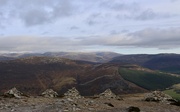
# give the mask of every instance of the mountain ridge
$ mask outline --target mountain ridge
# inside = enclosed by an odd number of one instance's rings
[[[124,55],[113,58],[110,62],[111,63],[116,63],[124,65],[129,64],[134,64],[147,68],[154,70],[159,70],[161,71],[173,73],[180,74],[180,54],[155,54],[151,55],[145,54],[138,54],[136,55]]]
[[[7,61],[10,57],[12,59],[23,58],[35,56],[39,56],[54,57],[58,57],[65,58],[73,60],[80,60],[84,61],[97,62],[104,63],[109,61],[114,57],[121,55],[122,54],[120,54],[113,52],[46,52],[44,53],[8,53],[0,54],[0,60],[4,60],[2,59],[7,58]]]

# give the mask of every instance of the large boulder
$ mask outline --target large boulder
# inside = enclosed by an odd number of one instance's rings
[[[82,97],[79,92],[74,86],[71,90],[70,88],[65,94],[64,92],[64,96],[65,98],[78,99],[82,98]]]
[[[167,102],[173,99],[172,97],[160,91],[154,91],[154,92],[146,94],[144,98],[145,101],[149,101],[160,102]]]
[[[41,95],[45,97],[49,97],[53,98],[58,96],[58,93],[51,89],[48,89],[41,94]]]
[[[25,95],[19,91],[18,91],[15,87],[11,89],[6,92],[5,92],[3,96],[6,97],[11,98],[15,97],[13,98],[20,98]]]

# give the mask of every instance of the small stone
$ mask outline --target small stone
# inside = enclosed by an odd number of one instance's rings
[[[111,107],[114,107],[114,105],[110,103],[106,102],[103,104],[106,104]]]
[[[76,111],[80,111],[81,109],[80,108],[76,108]]]
[[[93,111],[95,109],[93,108],[88,108],[88,110]]]
[[[15,109],[11,109],[11,111],[15,111]]]
[[[72,102],[74,101],[70,98],[67,98],[68,101]]]

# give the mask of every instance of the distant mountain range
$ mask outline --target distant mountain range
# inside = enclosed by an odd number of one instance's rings
[[[58,57],[70,59],[75,60],[80,60],[94,62],[98,62],[102,63],[110,61],[111,59],[115,57],[120,56],[120,54],[112,52],[86,52],[88,53],[82,52],[47,52],[43,53],[8,53],[0,54],[0,60],[7,60],[12,59],[23,58],[33,56],[41,56],[54,57]]]
[[[13,87],[17,88],[23,92],[28,94],[35,95],[39,94],[48,88],[52,88],[60,94],[62,94],[70,88],[75,87],[79,90],[81,94],[86,96],[91,95],[98,94],[109,88],[116,94],[130,93],[145,92],[149,90],[164,89],[180,82],[180,76],[178,75],[180,66],[180,55],[176,54],[165,54],[149,55],[145,54],[135,55],[122,55],[115,53],[108,52],[84,53],[68,53],[64,52],[54,53],[47,52],[42,54],[39,53],[35,54],[1,54],[0,59],[0,94],[9,89]]]

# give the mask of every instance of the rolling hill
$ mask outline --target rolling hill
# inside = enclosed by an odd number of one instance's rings
[[[75,61],[67,59],[55,57],[29,57],[27,58],[23,58],[19,59],[0,62],[0,88],[0,92],[2,93],[7,90],[13,87],[17,88],[23,92],[28,94],[35,95],[39,94],[45,90],[51,88],[61,94],[65,92],[68,89],[74,86],[80,91],[82,95],[91,95],[98,94],[109,88],[117,94],[128,93],[143,92],[147,90],[123,79],[118,73],[118,65],[110,64],[98,64],[90,62],[80,61]]]
[[[180,83],[179,76],[172,74],[164,72],[157,71],[157,67],[163,68],[173,64],[178,66],[179,60],[178,55],[171,54],[147,55],[126,55],[114,58],[113,60],[107,63],[101,63],[78,60],[72,60],[64,58],[59,57],[55,55],[51,56],[49,54],[45,56],[31,56],[26,54],[26,56],[22,56],[22,55],[12,59],[0,61],[0,94],[13,87],[17,88],[21,91],[25,93],[33,95],[37,95],[49,88],[51,88],[58,92],[59,94],[63,94],[68,89],[72,87],[76,87],[82,95],[87,96],[91,95],[98,94],[109,88],[115,93],[117,94],[132,93],[145,92],[149,90],[164,89],[173,85],[177,83]],[[141,65],[149,68],[153,65],[150,62],[155,63],[155,70],[148,69],[138,65]],[[170,63],[165,65],[167,57],[171,59],[172,57],[172,60],[166,62]],[[100,53],[96,55],[101,55],[109,57],[108,54]],[[159,63],[163,61],[165,63]],[[157,59],[156,63],[155,62],[156,58]]]
[[[153,55],[143,54],[139,54],[137,55],[124,55],[113,58],[110,62],[113,63],[122,64],[120,65],[127,64],[134,64],[147,68],[154,70],[158,70],[162,71],[167,72],[178,74],[180,74],[180,55],[178,54],[159,54]]]
[[[144,88],[148,90],[158,90],[158,89],[162,90],[167,88],[173,85],[174,84],[176,84],[180,82],[180,76],[174,76],[168,73],[158,72],[159,71],[154,71],[137,66],[124,66],[119,68],[119,74],[125,79],[136,84],[136,85],[140,85],[139,86]]]

